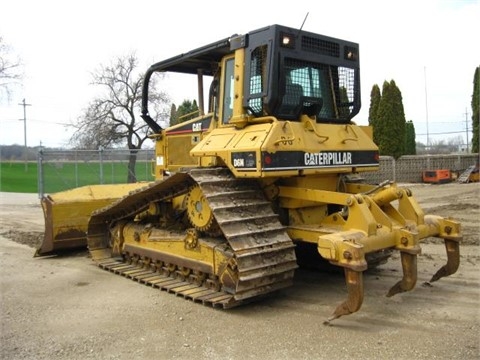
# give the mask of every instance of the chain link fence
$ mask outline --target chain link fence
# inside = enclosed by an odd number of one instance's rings
[[[129,161],[131,154],[130,150],[118,149],[102,149],[98,150],[43,150],[38,153],[38,190],[40,196],[47,193],[52,193],[87,185],[100,184],[114,184],[127,183],[129,172]],[[154,180],[152,170],[154,155],[154,149],[149,150],[140,150],[136,151],[136,158],[134,174],[138,181],[150,181]]]
[[[39,195],[66,190],[86,185],[99,184],[113,184],[126,183],[129,171],[128,167],[130,151],[116,149],[104,150],[45,150],[38,153],[38,182]],[[422,182],[422,172],[426,170],[448,169],[455,173],[459,174],[470,166],[478,163],[480,154],[466,154],[464,155],[438,155],[404,156],[396,160],[392,157],[386,156],[380,156],[380,169],[376,172],[361,174],[367,183],[380,183],[385,180],[391,180],[400,183],[415,183]],[[139,150],[136,157],[135,174],[137,181],[154,181],[153,170],[154,149],[150,150]]]
[[[478,164],[479,160],[479,154],[463,154],[459,155],[420,155],[422,156],[413,155],[403,156],[396,160],[392,157],[388,156],[380,156],[380,167],[379,171],[371,173],[365,173],[361,175],[367,182],[376,184],[386,180],[391,180],[400,183],[417,183],[422,182],[422,172],[428,170],[439,170],[444,169],[449,170],[453,173],[459,174],[472,165]]]

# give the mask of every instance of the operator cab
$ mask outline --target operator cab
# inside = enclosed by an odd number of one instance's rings
[[[303,114],[320,123],[347,124],[360,111],[360,93],[358,44],[279,25],[273,25],[242,35],[236,35],[158,63],[151,66],[145,76],[142,98],[142,116],[156,134],[162,129],[148,114],[148,86],[152,72],[170,72],[187,73],[198,76],[198,87],[200,115],[204,115],[203,104],[203,77],[208,76],[213,79],[210,87],[208,109],[224,125],[239,124],[244,127],[251,119],[257,122],[266,117],[274,117],[279,120],[299,121]]]
[[[360,101],[358,44],[281,26],[275,25],[249,34],[249,45],[250,51],[246,51],[245,88],[244,107],[256,117],[267,115],[286,120],[299,120],[302,114],[316,118],[317,122],[330,123],[347,123],[360,111]]]

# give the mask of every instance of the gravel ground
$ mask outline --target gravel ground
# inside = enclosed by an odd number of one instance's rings
[[[229,310],[219,310],[197,304],[104,271],[95,266],[84,250],[65,256],[33,258],[34,248],[42,240],[43,214],[36,195],[0,193],[0,239],[1,343],[0,358],[5,359],[267,359],[480,359],[480,317],[479,184],[448,184],[439,186],[418,184],[410,187],[426,212],[455,217],[462,222],[465,237],[461,251],[461,266],[456,274],[433,284],[425,283],[445,261],[444,246],[435,240],[425,244],[418,262],[418,283],[413,291],[388,298],[384,296],[388,290],[401,276],[400,256],[394,255],[386,264],[365,274],[365,300],[360,312],[334,321],[329,327],[322,324],[345,295],[343,275],[301,269],[296,273],[294,287],[279,292],[264,300]]]

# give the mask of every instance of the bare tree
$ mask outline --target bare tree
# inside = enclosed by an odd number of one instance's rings
[[[117,58],[108,66],[100,66],[99,70],[92,74],[93,79],[91,84],[102,89],[101,94],[94,98],[72,126],[76,129],[71,139],[76,148],[95,149],[126,145],[130,151],[128,169],[128,182],[136,182],[135,174],[136,154],[148,137],[150,130],[146,123],[140,118],[141,92],[143,80],[143,74],[137,73],[138,61],[134,53],[129,55]],[[149,100],[152,109],[151,116],[158,122],[168,118],[169,106],[169,99],[167,95],[156,88],[158,78],[152,78],[149,85]]]
[[[0,35],[0,96],[3,92],[8,98],[10,94],[11,85],[22,79],[23,75],[22,70],[22,64],[19,58],[12,55],[11,51],[11,47],[4,42],[2,37]]]

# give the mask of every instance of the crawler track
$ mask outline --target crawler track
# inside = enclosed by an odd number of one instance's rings
[[[118,259],[113,258],[97,262],[102,269],[110,271],[116,274],[121,275],[143,284],[169,292],[193,301],[201,303],[205,305],[211,305],[215,307],[221,307],[226,308],[238,305],[233,298],[233,295],[207,287],[201,284],[199,284],[173,276],[162,274],[155,270],[150,270],[141,265],[132,265],[126,264],[122,258]]]
[[[88,244],[93,259],[101,268],[146,284],[204,304],[226,308],[236,306],[292,284],[294,271],[297,267],[293,244],[259,187],[257,182],[248,180],[236,179],[225,169],[196,169],[185,173],[178,173],[164,181],[155,183],[131,194],[113,204],[94,213],[89,223],[88,236]],[[121,258],[114,258],[110,249],[109,230],[111,225],[119,221],[131,220],[139,213],[147,209],[151,202],[161,202],[186,193],[196,183],[200,186],[220,228],[226,253],[231,254],[232,266],[230,270],[234,272],[235,284],[224,284],[214,273],[200,280],[195,276],[182,276],[180,271],[172,269],[172,265],[185,270],[184,264],[169,264],[171,269],[159,268],[151,265],[169,255],[146,248],[142,249],[142,254],[129,253]],[[142,261],[132,264],[127,263],[132,259],[141,257]],[[195,265],[188,272],[195,273]]]

